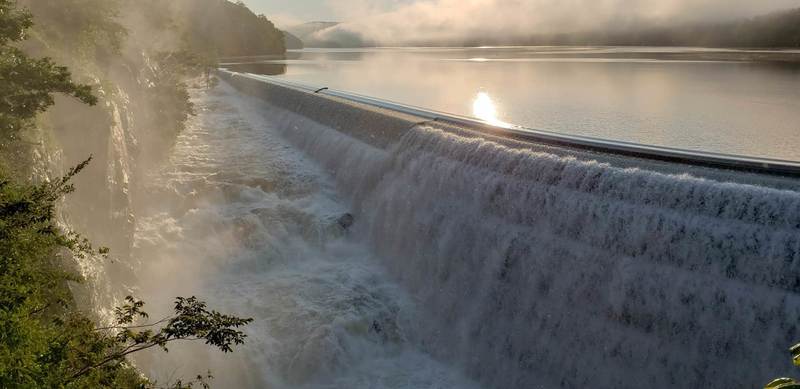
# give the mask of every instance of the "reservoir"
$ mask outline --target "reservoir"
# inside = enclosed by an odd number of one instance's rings
[[[233,70],[278,76],[283,79],[316,87],[326,87],[434,110],[553,132],[703,151],[800,161],[800,51],[770,51],[681,48],[616,47],[486,47],[482,48],[409,48],[311,49],[289,52],[286,60],[252,59],[231,61]]]

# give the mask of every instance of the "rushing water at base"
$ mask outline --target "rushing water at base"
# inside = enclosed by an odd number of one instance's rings
[[[617,166],[582,155],[511,148],[422,124],[403,133],[385,150],[286,111],[258,99],[241,97],[225,82],[207,95],[197,91],[196,101],[201,112],[180,139],[171,162],[153,178],[150,205],[138,220],[139,290],[148,301],[164,304],[177,295],[196,295],[225,310],[254,318],[246,347],[230,357],[190,344],[139,362],[156,377],[187,376],[212,368],[222,387],[395,388],[470,388],[479,385],[496,388],[703,388],[756,387],[792,369],[784,350],[800,337],[800,192],[724,181],[737,175],[719,172],[720,181],[690,176],[684,167],[664,167],[660,172]],[[346,229],[336,222],[345,213],[353,214],[355,223]]]
[[[164,382],[173,377],[192,377],[211,368],[215,387],[334,388],[467,388],[476,386],[457,372],[420,351],[414,341],[416,309],[409,296],[391,281],[365,246],[354,242],[337,220],[349,211],[345,202],[337,196],[326,173],[288,145],[271,126],[269,109],[260,110],[235,96],[231,89],[223,86],[207,94],[196,90],[195,103],[200,115],[191,120],[186,131],[180,136],[170,163],[152,179],[146,215],[139,217],[136,248],[141,261],[138,273],[140,295],[147,301],[153,319],[167,314],[163,310],[175,296],[196,295],[217,309],[256,319],[247,329],[247,344],[229,356],[194,344],[172,346],[168,354],[156,353],[139,361],[148,373]]]

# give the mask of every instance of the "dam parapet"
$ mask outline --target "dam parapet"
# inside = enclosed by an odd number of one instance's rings
[[[413,125],[424,124],[469,137],[479,137],[510,147],[570,156],[580,159],[601,161],[620,167],[633,167],[669,173],[680,171],[697,176],[723,181],[732,181],[783,188],[800,189],[800,166],[800,162],[775,159],[688,150],[564,134],[519,127],[507,124],[488,123],[480,120],[387,101],[356,94],[290,82],[273,77],[219,69],[218,75],[243,93],[268,101],[272,105],[291,111],[379,148],[386,148],[395,142]]]

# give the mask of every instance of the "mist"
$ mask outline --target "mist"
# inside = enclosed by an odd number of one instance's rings
[[[379,8],[372,2],[364,1],[330,4],[344,23],[318,32],[311,39],[322,42],[337,42],[343,45],[372,45],[395,46],[425,43],[455,43],[477,39],[510,40],[536,35],[565,34],[588,31],[629,30],[657,27],[670,27],[688,24],[722,22],[759,15],[800,6],[800,2],[795,0],[748,1],[744,0],[597,0],[417,0],[388,10]]]

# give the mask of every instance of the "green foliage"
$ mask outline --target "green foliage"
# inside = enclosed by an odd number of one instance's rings
[[[50,58],[34,59],[30,58],[17,48],[10,45],[25,39],[26,30],[32,26],[32,20],[29,12],[17,10],[15,0],[0,0],[0,146],[0,150],[7,147],[9,143],[15,140],[20,132],[31,119],[54,104],[53,93],[62,93],[73,96],[90,105],[96,104],[97,100],[91,93],[91,87],[74,83],[67,68],[55,64]]]
[[[57,66],[50,58],[32,59],[26,56],[21,50],[11,47],[0,47],[0,97],[0,127],[5,137],[15,134],[22,126],[25,120],[31,119],[54,104],[53,93],[58,92],[73,96],[90,105],[96,104],[97,98],[92,95],[90,86],[76,84],[72,82],[70,73],[65,66]]]
[[[14,0],[0,0],[0,45],[5,45],[11,42],[16,42],[24,39],[24,34],[26,30],[32,26],[32,18],[29,12],[17,9]]]
[[[114,326],[92,329],[93,333],[107,342],[100,352],[84,352],[80,367],[71,371],[68,378],[70,382],[83,379],[117,366],[124,365],[126,355],[157,347],[167,352],[167,343],[186,340],[200,340],[225,352],[231,352],[233,345],[243,344],[245,336],[238,328],[250,323],[253,319],[243,319],[207,310],[206,304],[193,297],[187,298],[178,297],[175,302],[174,315],[151,324],[134,325],[137,319],[146,319],[150,316],[141,309],[145,303],[128,295],[125,305],[115,309],[116,321]],[[201,383],[211,375],[205,377],[197,376]]]
[[[765,386],[765,389],[800,389],[800,382],[799,382],[792,378],[779,378],[772,381]],[[796,344],[789,349],[792,356],[793,364],[796,366],[800,367],[800,344]]]
[[[146,319],[150,316],[141,309],[145,303],[128,295],[125,305],[115,309],[116,321],[116,326],[101,328],[105,330],[118,330],[115,338],[119,343],[128,345],[124,351],[126,354],[157,346],[167,351],[167,343],[179,340],[203,340],[207,344],[218,348],[225,353],[232,351],[232,346],[243,344],[245,335],[237,329],[251,322],[253,319],[243,319],[208,310],[205,303],[193,296],[188,298],[178,297],[175,302],[174,315],[151,324],[133,326],[137,319]],[[153,329],[163,324],[157,331]]]
[[[63,178],[38,185],[20,185],[13,182],[4,175],[0,175],[0,387],[51,387],[55,372],[68,353],[70,340],[60,324],[71,326],[76,323],[69,319],[71,297],[67,282],[80,282],[80,277],[72,271],[70,253],[77,255],[98,254],[85,239],[74,233],[62,233],[55,221],[56,200],[74,189],[68,181],[88,164],[88,160],[73,169]]]
[[[205,303],[194,297],[175,299],[174,315],[151,324],[135,325],[137,319],[145,319],[149,316],[142,310],[144,303],[131,297],[127,297],[126,304],[116,309],[116,321],[112,327],[96,328],[94,322],[75,310],[69,289],[69,282],[81,282],[81,277],[72,270],[71,256],[104,255],[109,251],[104,248],[94,249],[87,240],[72,232],[62,232],[55,222],[56,203],[62,196],[75,190],[68,181],[87,166],[89,159],[69,171],[63,178],[38,185],[18,185],[0,174],[0,387],[71,387],[144,388],[153,386],[129,365],[126,358],[130,354],[157,347],[167,351],[167,344],[183,340],[200,340],[225,352],[231,352],[234,346],[244,343],[245,335],[238,329],[252,321],[209,310]],[[188,382],[177,382],[173,387],[206,386],[210,375]]]
[[[83,282],[77,271],[75,259],[89,255],[103,257],[108,255],[108,248],[93,248],[87,239],[71,231],[64,231],[56,221],[57,202],[75,189],[69,181],[89,165],[90,158],[68,172],[64,177],[38,184],[21,183],[0,167],[0,388],[155,388],[156,384],[150,382],[126,361],[128,355],[154,347],[167,351],[167,344],[183,340],[200,340],[227,353],[244,341],[245,335],[238,329],[251,321],[208,310],[205,304],[194,297],[176,299],[174,316],[152,324],[135,325],[136,320],[148,317],[142,310],[144,303],[129,297],[126,304],[118,308],[115,326],[97,329],[95,322],[77,310],[70,289],[71,284]],[[53,93],[64,93],[91,105],[98,103],[89,86],[74,83],[67,68],[56,64],[50,58],[30,59],[20,48],[10,46],[23,40],[32,24],[30,12],[18,10],[14,0],[0,0],[0,132],[4,147],[0,150],[7,159],[6,146],[17,140],[18,133],[37,116],[54,104]],[[89,40],[97,48],[97,36],[107,36],[108,47],[115,48],[118,28],[105,24],[115,8],[112,0],[29,0],[29,4],[46,14],[47,7],[64,19],[47,22],[55,37],[62,28],[67,38],[71,34],[93,34],[101,30],[106,31]],[[153,92],[178,91],[170,98],[185,103],[172,114],[184,118],[191,110],[185,87],[179,77],[199,62],[176,55],[166,55],[159,59],[158,84],[167,87]],[[188,382],[178,381],[168,387],[174,388],[208,387],[209,374]],[[81,6],[67,6],[66,1]]]

